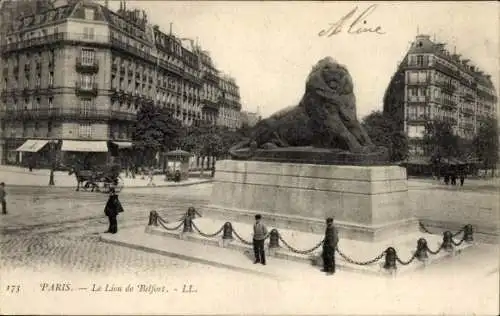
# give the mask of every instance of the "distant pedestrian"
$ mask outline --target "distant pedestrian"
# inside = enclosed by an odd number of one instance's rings
[[[445,174],[444,178],[444,182],[447,186],[449,184],[449,180],[450,178],[448,172],[447,174]]]
[[[7,214],[6,197],[7,194],[5,190],[5,184],[6,183],[2,182],[0,184],[0,197],[2,208],[2,214]]]
[[[325,239],[324,239],[322,256],[323,260],[323,271],[330,275],[335,273],[335,252],[338,242],[338,233],[333,224],[333,218],[327,218],[326,221]]]
[[[457,185],[457,177],[455,172],[453,172],[451,176],[451,185]]]
[[[265,225],[261,221],[262,218],[260,214],[256,214],[255,219],[256,221],[253,228],[254,232],[253,237],[253,246],[254,250],[255,258],[254,264],[261,263],[262,265],[266,265],[266,260],[265,256],[264,243],[267,236],[267,229]]]
[[[117,218],[118,214],[124,211],[122,206],[119,200],[114,188],[111,188],[109,197],[105,207],[104,213],[108,217],[109,221],[109,227],[106,233],[110,233],[114,234],[117,233],[118,229],[117,224]]]
[[[466,174],[462,173],[460,175],[460,186],[463,186],[464,185],[465,175]]]

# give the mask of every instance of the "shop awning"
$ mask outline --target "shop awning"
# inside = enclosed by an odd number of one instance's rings
[[[79,141],[67,140],[63,140],[61,151],[85,152],[108,152],[108,148],[107,143],[106,141]]]
[[[119,149],[131,148],[133,146],[132,142],[123,142],[113,141],[113,144],[117,145]]]
[[[189,152],[181,150],[175,150],[173,151],[168,152],[164,155],[171,157],[187,157],[194,156]]]
[[[18,148],[17,147],[16,151],[23,152],[37,152],[43,148],[49,141],[47,140],[27,140],[25,143]]]

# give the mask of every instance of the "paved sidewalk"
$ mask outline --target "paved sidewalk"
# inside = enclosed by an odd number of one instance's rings
[[[46,169],[36,169],[31,172],[28,169],[14,166],[0,166],[0,181],[5,182],[7,186],[48,186],[50,174],[50,170]],[[179,183],[171,182],[166,182],[163,175],[154,175],[153,180],[154,186],[149,185],[149,179],[146,177],[138,176],[134,179],[126,177],[123,172],[121,176],[124,183],[124,187],[134,188],[149,187],[171,187],[191,185],[210,182],[212,181],[212,179],[202,178],[191,178],[185,181]],[[74,175],[69,175],[68,172],[56,171],[54,173],[55,187],[76,187],[76,180]]]

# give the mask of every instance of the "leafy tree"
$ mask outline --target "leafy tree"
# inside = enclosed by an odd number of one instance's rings
[[[473,141],[473,145],[475,152],[477,156],[482,162],[485,169],[490,169],[495,170],[499,159],[499,136],[498,121],[493,118],[488,118],[481,122],[478,132],[476,136]]]
[[[363,119],[362,124],[369,136],[375,145],[385,147],[389,150],[390,160],[393,161],[401,161],[406,159],[408,150],[408,140],[404,131],[398,128],[399,122],[390,115],[379,111],[374,111]]]
[[[425,123],[425,130],[423,140],[426,154],[431,156],[433,161],[440,162],[444,158],[458,158],[461,156],[460,147],[460,138],[456,135],[454,135],[451,123],[449,121],[439,120],[435,120]]]
[[[137,162],[140,164],[146,163],[150,164],[152,163],[157,152],[170,149],[176,144],[176,140],[182,132],[182,124],[172,116],[168,110],[150,104],[141,106],[137,115],[137,121],[135,125],[133,136],[134,145],[140,154]]]

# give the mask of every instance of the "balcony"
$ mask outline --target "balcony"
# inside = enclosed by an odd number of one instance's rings
[[[404,68],[409,69],[424,69],[429,68],[429,65],[419,64],[410,64],[410,63]]]
[[[219,82],[219,77],[210,72],[206,72],[203,77],[204,77],[205,80],[210,81],[216,84],[220,83]]]
[[[121,121],[130,121],[128,122],[136,121],[137,115],[134,113],[120,111],[116,110],[113,110],[111,111],[110,120]]]
[[[474,114],[474,110],[468,107],[463,107],[461,110],[464,115],[471,116]]]
[[[443,92],[447,93],[447,94],[451,95],[456,91],[456,87],[450,83],[448,82],[435,82],[435,84],[436,86],[441,88]]]
[[[176,74],[180,76],[184,73],[184,70],[182,68],[170,63],[160,60],[160,66],[172,73]]]
[[[437,62],[434,63],[434,68],[439,71],[447,75],[455,78],[460,79],[460,75],[458,71],[453,70],[441,63]]]
[[[117,64],[113,63],[111,66],[112,71],[115,72],[116,72],[118,68]]]
[[[97,96],[98,94],[98,86],[95,82],[88,85],[82,85],[82,83],[81,82],[77,82],[75,86],[75,94],[83,96]]]
[[[63,40],[67,37],[65,33],[57,33],[45,36],[31,39],[24,40],[19,42],[13,43],[8,44],[3,46],[1,51],[3,54],[15,52],[21,50],[54,44]]]
[[[445,99],[443,99],[442,102],[443,107],[446,109],[455,109],[457,106],[456,102],[451,100]]]
[[[24,71],[26,72],[30,72],[31,68],[29,64],[25,64],[24,67]]]
[[[430,82],[429,78],[427,78],[423,81],[408,81],[407,85],[410,86],[425,86],[429,84]]]
[[[474,102],[475,100],[474,96],[472,94],[468,93],[466,93],[463,98],[466,101],[470,102]]]
[[[111,37],[110,40],[112,49],[113,48],[124,52],[141,58],[145,60],[147,60],[151,62],[156,62],[155,58],[149,54],[139,49],[116,38]]]
[[[99,64],[97,60],[95,59],[90,62],[91,63],[86,62],[83,62],[81,57],[78,57],[76,61],[76,65],[75,67],[77,72],[84,73],[98,73],[99,69]]]

